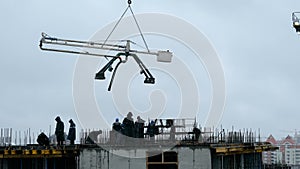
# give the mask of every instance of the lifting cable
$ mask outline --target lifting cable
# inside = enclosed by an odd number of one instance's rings
[[[103,45],[105,45],[108,40],[119,24],[120,22],[121,21],[128,10],[129,8],[130,10],[135,22],[141,36],[145,46],[148,52],[150,52],[150,51],[147,44],[143,34],[139,25],[131,7],[131,5],[132,1],[130,0],[128,0],[128,6],[123,13],[117,22],[114,26],[112,30],[107,37],[104,42]]]

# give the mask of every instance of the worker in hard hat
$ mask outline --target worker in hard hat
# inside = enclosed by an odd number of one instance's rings
[[[118,118],[116,118],[114,124],[113,122],[112,130],[113,128],[112,133],[112,137],[111,142],[117,144],[121,143],[120,142],[121,133],[122,129],[121,123],[120,123]]]
[[[55,119],[57,123],[56,126],[55,133],[57,141],[57,145],[63,145],[64,140],[65,142],[64,133],[64,124],[58,115]]]
[[[76,138],[76,126],[72,119],[69,120],[70,126],[68,134],[67,139],[70,140],[70,145],[74,145],[74,142]]]

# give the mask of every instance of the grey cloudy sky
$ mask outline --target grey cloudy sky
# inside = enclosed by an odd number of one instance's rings
[[[300,90],[300,67],[300,38],[292,28],[291,13],[300,9],[300,1],[296,0],[264,0],[230,0],[226,1],[216,0],[209,1],[199,0],[184,1],[174,0],[167,0],[163,1],[154,0],[150,1],[133,1],[132,8],[136,14],[153,12],[169,14],[183,19],[192,24],[205,34],[214,46],[218,53],[224,69],[226,84],[226,104],[221,123],[224,127],[229,129],[233,126],[238,129],[248,128],[259,129],[266,136],[272,133],[277,137],[284,136],[299,128],[300,110],[299,104]],[[125,0],[104,1],[100,0],[72,1],[51,0],[53,1],[37,0],[18,1],[14,0],[1,0],[0,5],[1,36],[0,87],[0,112],[2,116],[0,120],[0,127],[12,127],[17,130],[31,128],[48,131],[50,124],[53,132],[55,116],[59,114],[66,123],[70,117],[77,121],[72,96],[72,82],[77,56],[55,53],[43,52],[38,48],[41,32],[45,32],[63,38],[87,40],[98,30],[120,17],[127,4]]]

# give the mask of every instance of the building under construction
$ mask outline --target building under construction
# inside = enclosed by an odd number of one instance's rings
[[[161,119],[155,127],[155,135],[150,137],[149,131],[149,125],[144,126],[142,138],[129,137],[121,133],[114,131],[90,132],[81,132],[81,144],[58,146],[54,144],[47,146],[35,144],[30,144],[21,146],[13,145],[0,146],[0,169],[67,169],[137,169],[193,169],[197,168],[204,169],[257,169],[264,168],[262,161],[262,152],[278,149],[267,142],[259,142],[260,138],[255,136],[255,132],[248,130],[230,131],[222,129],[206,129],[202,128],[196,129],[193,119]]]

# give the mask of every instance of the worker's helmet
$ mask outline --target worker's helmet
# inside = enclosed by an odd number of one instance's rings
[[[61,120],[59,116],[58,115],[55,119],[56,121],[60,121]]]

